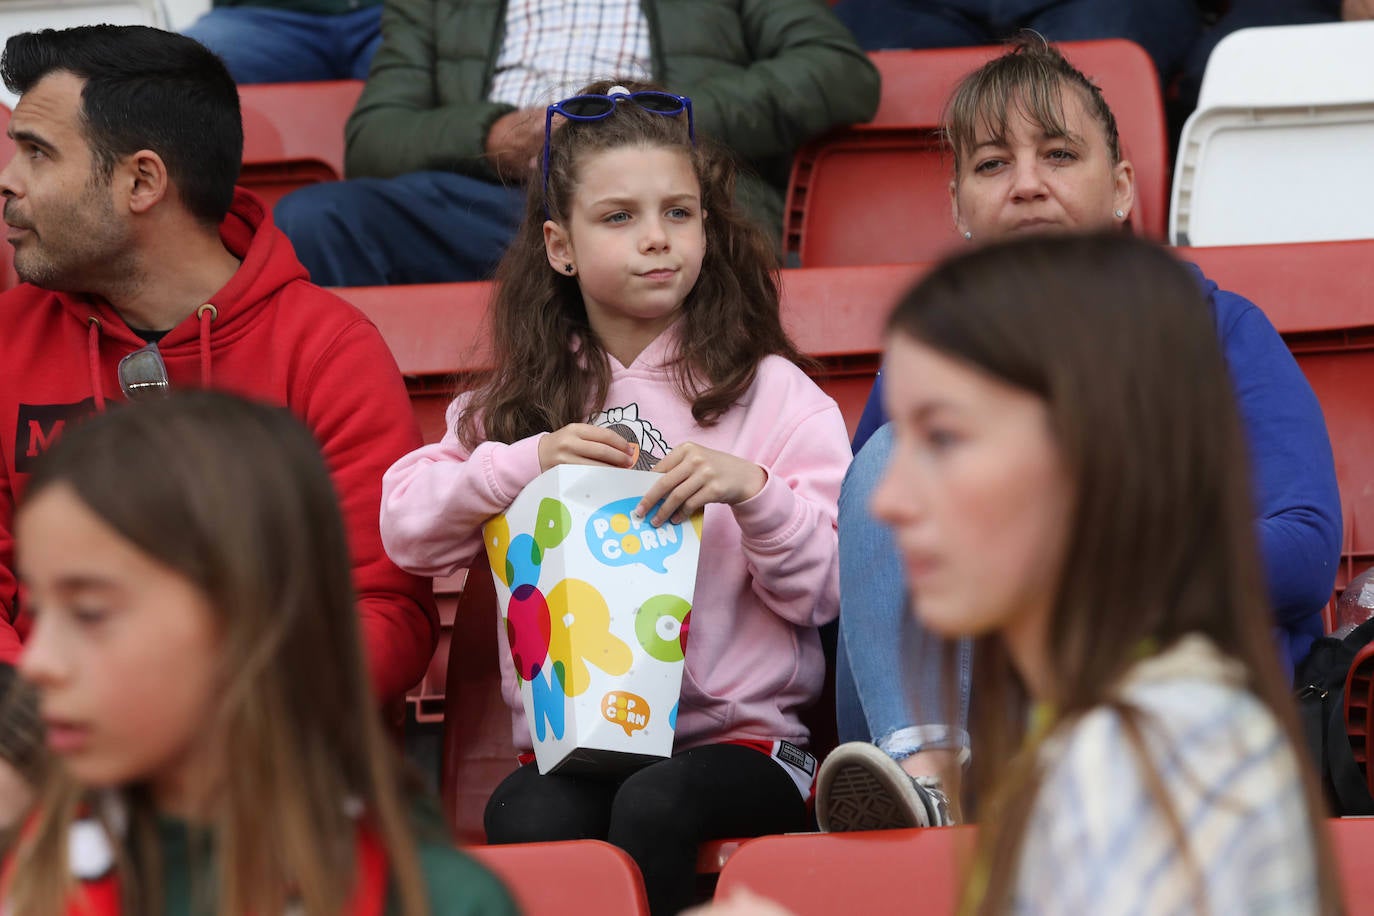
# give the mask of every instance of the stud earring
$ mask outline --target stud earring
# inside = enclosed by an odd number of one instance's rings
[[[962,237],[966,240],[972,240],[973,236],[972,232],[965,230]]]
[[[575,268],[571,263],[567,263],[564,267],[565,272],[571,276],[574,272]]]
[[[1115,217],[1118,219],[1124,219],[1126,214],[1122,209],[1116,209],[1114,212]]]

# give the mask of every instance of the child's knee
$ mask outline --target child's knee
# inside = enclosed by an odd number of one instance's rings
[[[659,766],[641,770],[625,782],[617,793],[611,811],[611,830],[614,835],[641,835],[647,832],[660,833],[678,828],[690,829],[693,809],[684,795],[683,787],[671,779],[671,769]]]
[[[484,826],[489,844],[500,844],[587,839],[605,839],[609,829],[611,788],[587,781],[540,775],[533,763],[520,768],[497,787],[489,800],[484,813]]]

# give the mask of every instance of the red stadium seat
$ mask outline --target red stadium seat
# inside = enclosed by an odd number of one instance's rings
[[[1369,866],[1374,860],[1374,817],[1331,818],[1328,823],[1338,869],[1347,916],[1374,916],[1374,869]]]
[[[411,403],[426,443],[437,442],[445,433],[445,410],[457,390],[490,365],[482,325],[492,286],[485,283],[337,289],[338,294],[366,313],[382,333],[406,380]],[[422,681],[406,697],[416,723],[439,723],[445,719],[445,688],[450,675],[448,662],[451,646],[462,646],[464,658],[475,655],[474,642],[492,645],[486,655],[495,666],[495,632],[489,634],[474,621],[457,619],[457,607],[465,576],[464,572],[434,582],[441,626],[439,645]],[[466,801],[460,821],[469,840],[481,842],[481,806],[485,804],[484,794],[474,813]],[[513,764],[513,750],[500,756],[506,772]],[[493,620],[491,613],[482,617],[482,624]],[[507,721],[505,746],[509,747],[509,725]]]
[[[819,268],[782,271],[782,308],[784,324],[797,347],[820,364],[808,372],[818,385],[839,403],[851,438],[870,392],[881,360],[883,324],[898,299],[929,266],[905,264],[856,268]]]
[[[341,179],[344,175],[344,126],[362,90],[363,82],[359,80],[341,80],[297,83],[249,84],[239,87],[244,131],[244,156],[239,183],[261,195],[269,207],[287,193],[308,184]]]
[[[1374,562],[1374,408],[1370,398],[1374,388],[1374,240],[1359,241],[1176,249],[1179,257],[1193,262],[1222,287],[1245,296],[1261,308],[1281,333],[1319,399],[1333,447],[1344,525],[1341,568],[1336,583],[1338,590]]]
[[[781,903],[798,916],[825,916],[842,912],[873,913],[902,911],[907,908],[931,915],[955,913],[976,836],[976,828],[963,827],[840,834],[816,834],[767,837],[746,841],[724,866],[715,895],[721,900],[740,887]],[[1374,916],[1374,870],[1368,867],[1374,856],[1374,818],[1345,818],[1328,820],[1347,913],[1351,916]]]
[[[641,875],[633,860],[619,848],[597,840],[470,847],[465,850],[505,882],[523,913],[530,916],[646,916],[649,912]]]
[[[961,78],[1004,50],[998,46],[969,48],[869,52],[883,79],[879,108],[872,122],[836,131],[806,145],[795,157],[785,213],[785,249],[807,267],[932,261],[959,241],[953,229],[948,193],[952,163],[937,133],[947,100]],[[1112,40],[1061,43],[1065,55],[1100,86],[1117,119],[1125,156],[1134,163],[1137,183],[1137,200],[1132,222],[1147,235],[1163,239],[1166,225],[1169,163],[1166,130],[1158,78],[1148,54],[1130,41]]]
[[[425,443],[437,442],[445,433],[444,412],[458,390],[470,386],[476,377],[491,367],[485,316],[493,285],[485,282],[423,285],[339,288],[334,291],[368,315],[384,337],[405,379]]]
[[[909,911],[936,914],[955,912],[967,862],[972,853],[976,833],[973,827],[957,827],[834,834],[801,834],[763,837],[744,842],[727,862],[717,883],[716,898],[721,900],[740,887],[776,901],[799,916],[828,916],[835,913],[871,913]]]
[[[448,663],[456,621],[457,604],[467,576],[467,571],[460,571],[454,575],[436,580],[433,585],[439,617],[440,629],[438,644],[422,679],[406,696],[415,723],[442,725],[445,717],[445,687],[447,679]]]
[[[1344,723],[1354,759],[1371,793],[1374,794],[1374,781],[1371,777],[1370,761],[1374,753],[1374,729],[1371,722],[1371,713],[1374,709],[1374,642],[1364,646],[1356,656],[1347,675],[1344,694]]]
[[[513,744],[511,713],[502,696],[497,628],[501,625],[493,579],[484,553],[474,562],[457,603],[453,645],[462,647],[460,653],[450,653],[444,701],[444,739],[441,786],[444,807],[461,839],[470,842],[485,842],[483,819],[486,803],[495,787],[517,767],[517,752]]]
[[[444,411],[456,391],[467,386],[491,365],[485,314],[493,287],[486,282],[337,289],[338,293],[366,313],[380,329],[405,378],[426,443],[442,437]],[[851,434],[868,396],[881,356],[883,323],[897,299],[928,266],[905,264],[862,268],[826,268],[782,271],[782,298],[783,323],[799,348],[819,363],[809,371],[813,379],[840,404]]]

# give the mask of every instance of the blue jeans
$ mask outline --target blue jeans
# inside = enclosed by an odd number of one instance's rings
[[[1111,38],[1125,38],[1140,44],[1149,54],[1165,79],[1180,63],[1200,31],[1201,21],[1195,0],[840,0],[833,9],[866,50],[893,48],[937,48],[996,44],[1029,27],[1054,42]]]
[[[212,9],[183,32],[219,55],[237,83],[263,83],[367,78],[372,57],[381,41],[380,22],[381,4],[333,16],[259,7],[229,7]]]
[[[887,423],[874,432],[855,457],[843,482],[839,503],[840,622],[836,675],[837,724],[840,741],[871,741],[896,760],[930,749],[968,750],[967,728],[972,648],[968,639],[952,643],[926,631],[909,612],[900,557],[890,530],[871,516],[868,508],[871,495],[883,475],[892,445],[892,426]],[[952,705],[947,698],[950,672],[955,674],[957,694]]]
[[[297,254],[316,284],[324,286],[356,286],[469,281],[487,279],[516,233],[524,211],[525,191],[449,172],[425,171],[388,178],[366,178],[310,185],[285,196],[275,205],[275,221],[291,240]]]

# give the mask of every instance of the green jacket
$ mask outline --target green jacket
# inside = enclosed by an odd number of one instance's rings
[[[432,916],[518,916],[519,909],[500,880],[475,860],[444,841],[421,838],[418,843],[418,859],[429,893]],[[189,916],[205,912],[195,904],[196,892],[213,883],[214,860],[191,856],[192,834],[184,821],[163,817],[158,824],[164,879],[164,913],[168,916]],[[399,912],[399,901],[393,890],[388,895],[385,911],[386,916]],[[424,813],[424,819],[438,818],[437,813]]]
[[[822,0],[640,0],[648,20],[654,81],[692,98],[697,130],[727,145],[759,175],[742,177],[739,197],[765,225],[781,231],[783,196],[793,154],[801,144],[835,126],[870,120],[878,104],[879,76],[867,57]],[[389,177],[422,170],[454,171],[494,182],[499,180],[484,157],[484,142],[491,125],[513,106],[486,101],[504,32],[505,0],[388,0],[382,15],[383,39],[361,98],[347,124],[346,171],[349,177]]]
[[[217,8],[228,7],[265,7],[297,12],[330,15],[352,12],[362,8],[382,5],[383,0],[213,0],[213,6]]]

